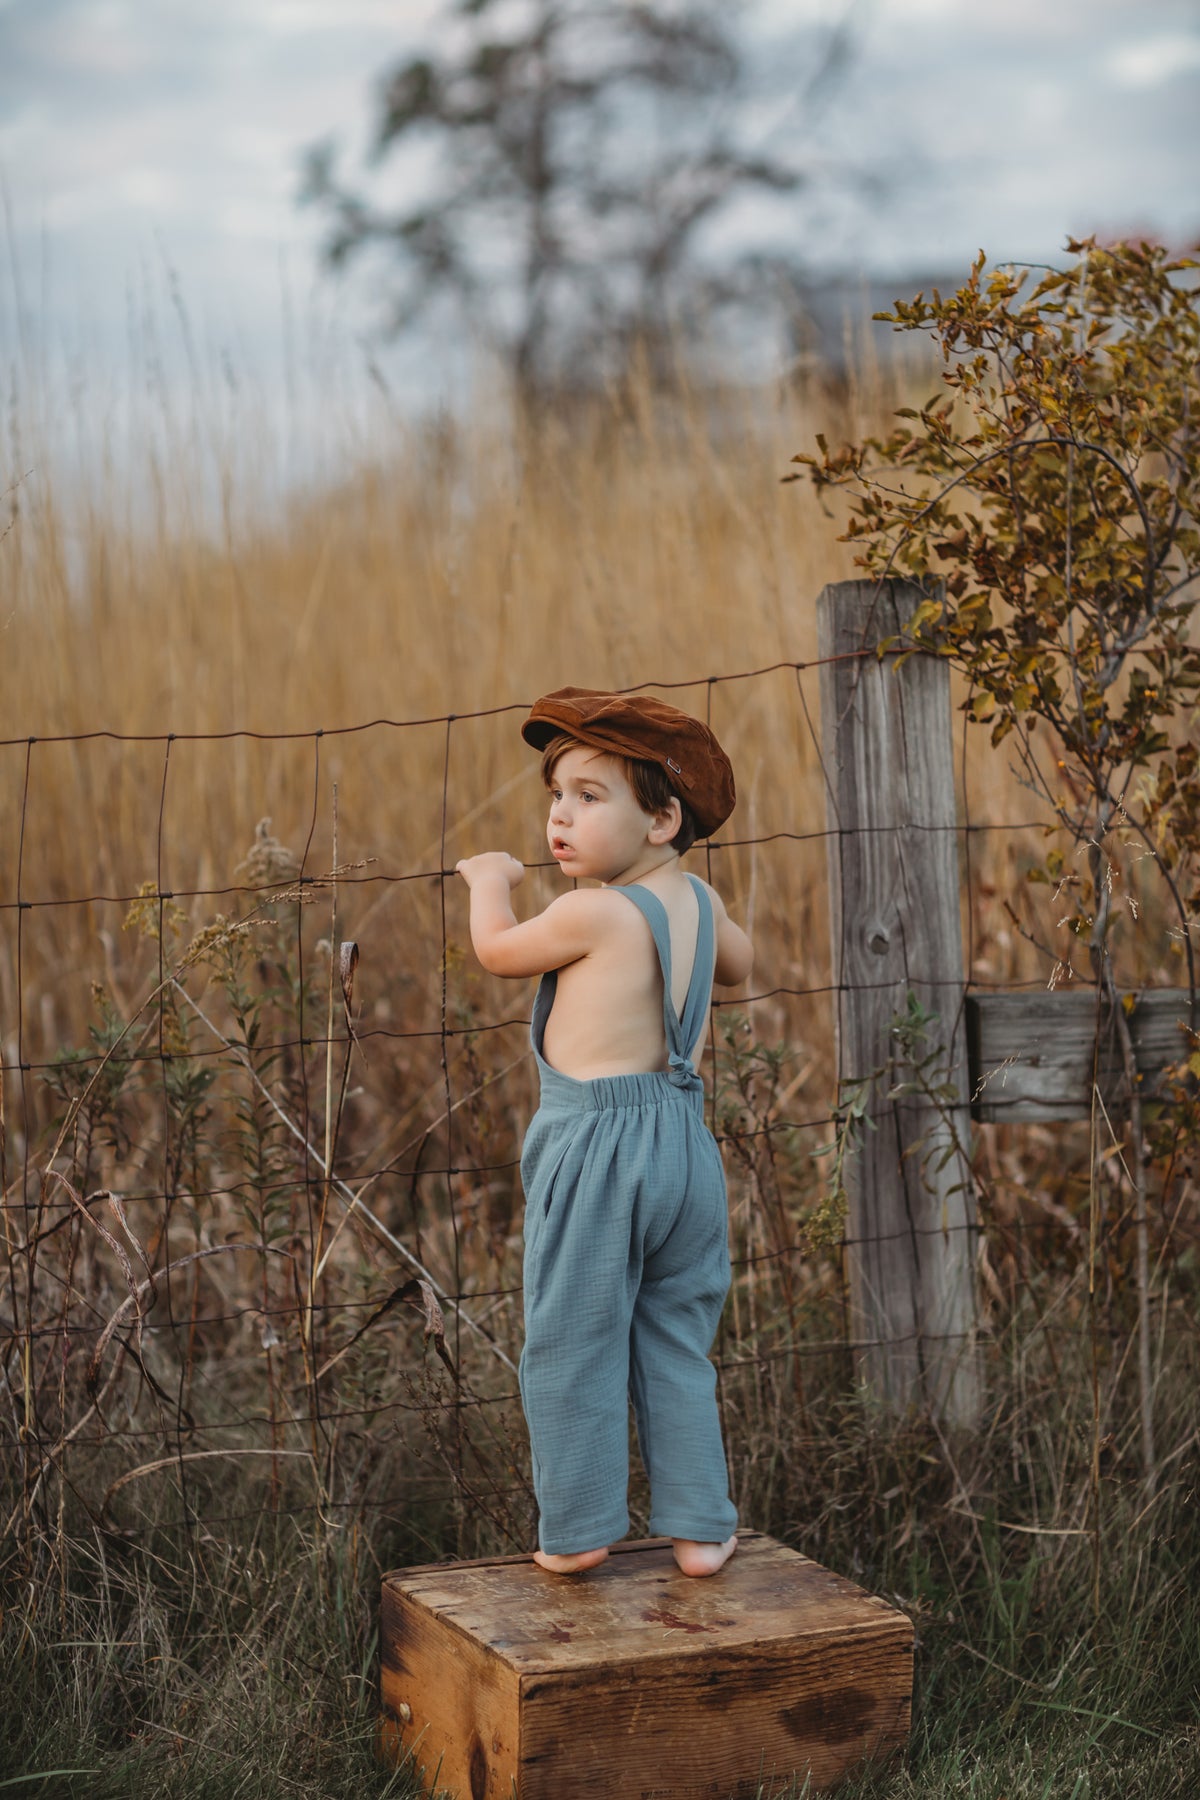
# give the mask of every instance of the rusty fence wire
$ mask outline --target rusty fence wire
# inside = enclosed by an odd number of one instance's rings
[[[543,799],[516,733],[525,700],[486,711],[283,734],[50,735],[1,741],[0,1014],[2,1021],[0,1432],[10,1469],[0,1555],[63,1534],[73,1507],[112,1529],[135,1531],[162,1507],[197,1528],[222,1531],[259,1510],[307,1514],[320,1529],[382,1509],[426,1506],[455,1516],[460,1546],[528,1544],[533,1506],[515,1384],[521,1337],[521,1132],[534,1104],[526,988],[486,978],[471,959],[458,855],[503,844],[531,864],[521,907],[548,901],[554,865],[536,853]],[[729,1181],[735,1279],[716,1354],[733,1463],[756,1459],[854,1375],[841,1268],[848,1237],[836,1180],[840,1141],[825,877],[826,833],[813,664],[786,663],[692,683],[659,683],[732,743],[750,718],[771,750],[740,770],[734,829],[694,853],[758,946],[749,992],[714,1000],[706,1082]],[[1063,1186],[1040,1196],[1029,1167],[1064,1155],[1036,1135],[990,1142],[982,1273],[985,1303],[1003,1309],[1033,1268],[1078,1266],[1083,1228]],[[960,823],[974,985],[1044,984],[1046,975],[995,899],[1042,820],[973,821],[967,801]],[[1048,1338],[1076,1331],[1072,1309],[1048,1297],[1036,1320]]]

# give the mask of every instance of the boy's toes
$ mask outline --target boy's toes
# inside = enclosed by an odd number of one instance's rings
[[[673,1540],[674,1557],[681,1572],[689,1577],[700,1578],[711,1576],[719,1571],[734,1553],[737,1542],[736,1533],[723,1543],[706,1542],[678,1539]]]
[[[542,1568],[555,1574],[574,1574],[593,1567],[605,1560],[609,1554],[607,1546],[585,1552],[566,1554],[552,1554],[538,1550],[533,1553],[533,1560]]]

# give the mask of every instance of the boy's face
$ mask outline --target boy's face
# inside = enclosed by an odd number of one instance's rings
[[[634,867],[652,841],[651,834],[671,817],[644,812],[634,795],[620,761],[582,744],[565,751],[556,763],[548,782],[551,803],[546,835],[552,853],[564,872],[575,878],[614,881]]]

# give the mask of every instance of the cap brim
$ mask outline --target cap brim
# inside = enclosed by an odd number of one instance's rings
[[[553,737],[568,732],[568,727],[564,724],[559,724],[543,719],[529,718],[521,726],[521,736],[527,744],[539,750],[544,749]]]

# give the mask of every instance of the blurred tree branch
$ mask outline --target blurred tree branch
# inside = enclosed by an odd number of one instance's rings
[[[620,369],[637,346],[656,364],[668,356],[674,332],[724,312],[762,318],[765,309],[794,308],[804,266],[793,248],[720,249],[703,239],[743,201],[797,194],[811,179],[798,162],[755,146],[749,113],[754,98],[737,29],[744,8],[717,0],[450,0],[439,26],[439,49],[399,63],[381,84],[369,164],[369,187],[377,193],[390,178],[397,197],[391,204],[341,176],[333,143],[314,144],[306,154],[302,201],[320,207],[330,220],[324,255],[334,267],[346,265],[371,246],[389,253],[387,327],[401,333],[450,298],[467,327],[503,356],[525,393],[584,383]],[[853,54],[852,3],[820,42],[797,100],[813,110],[841,78]]]

